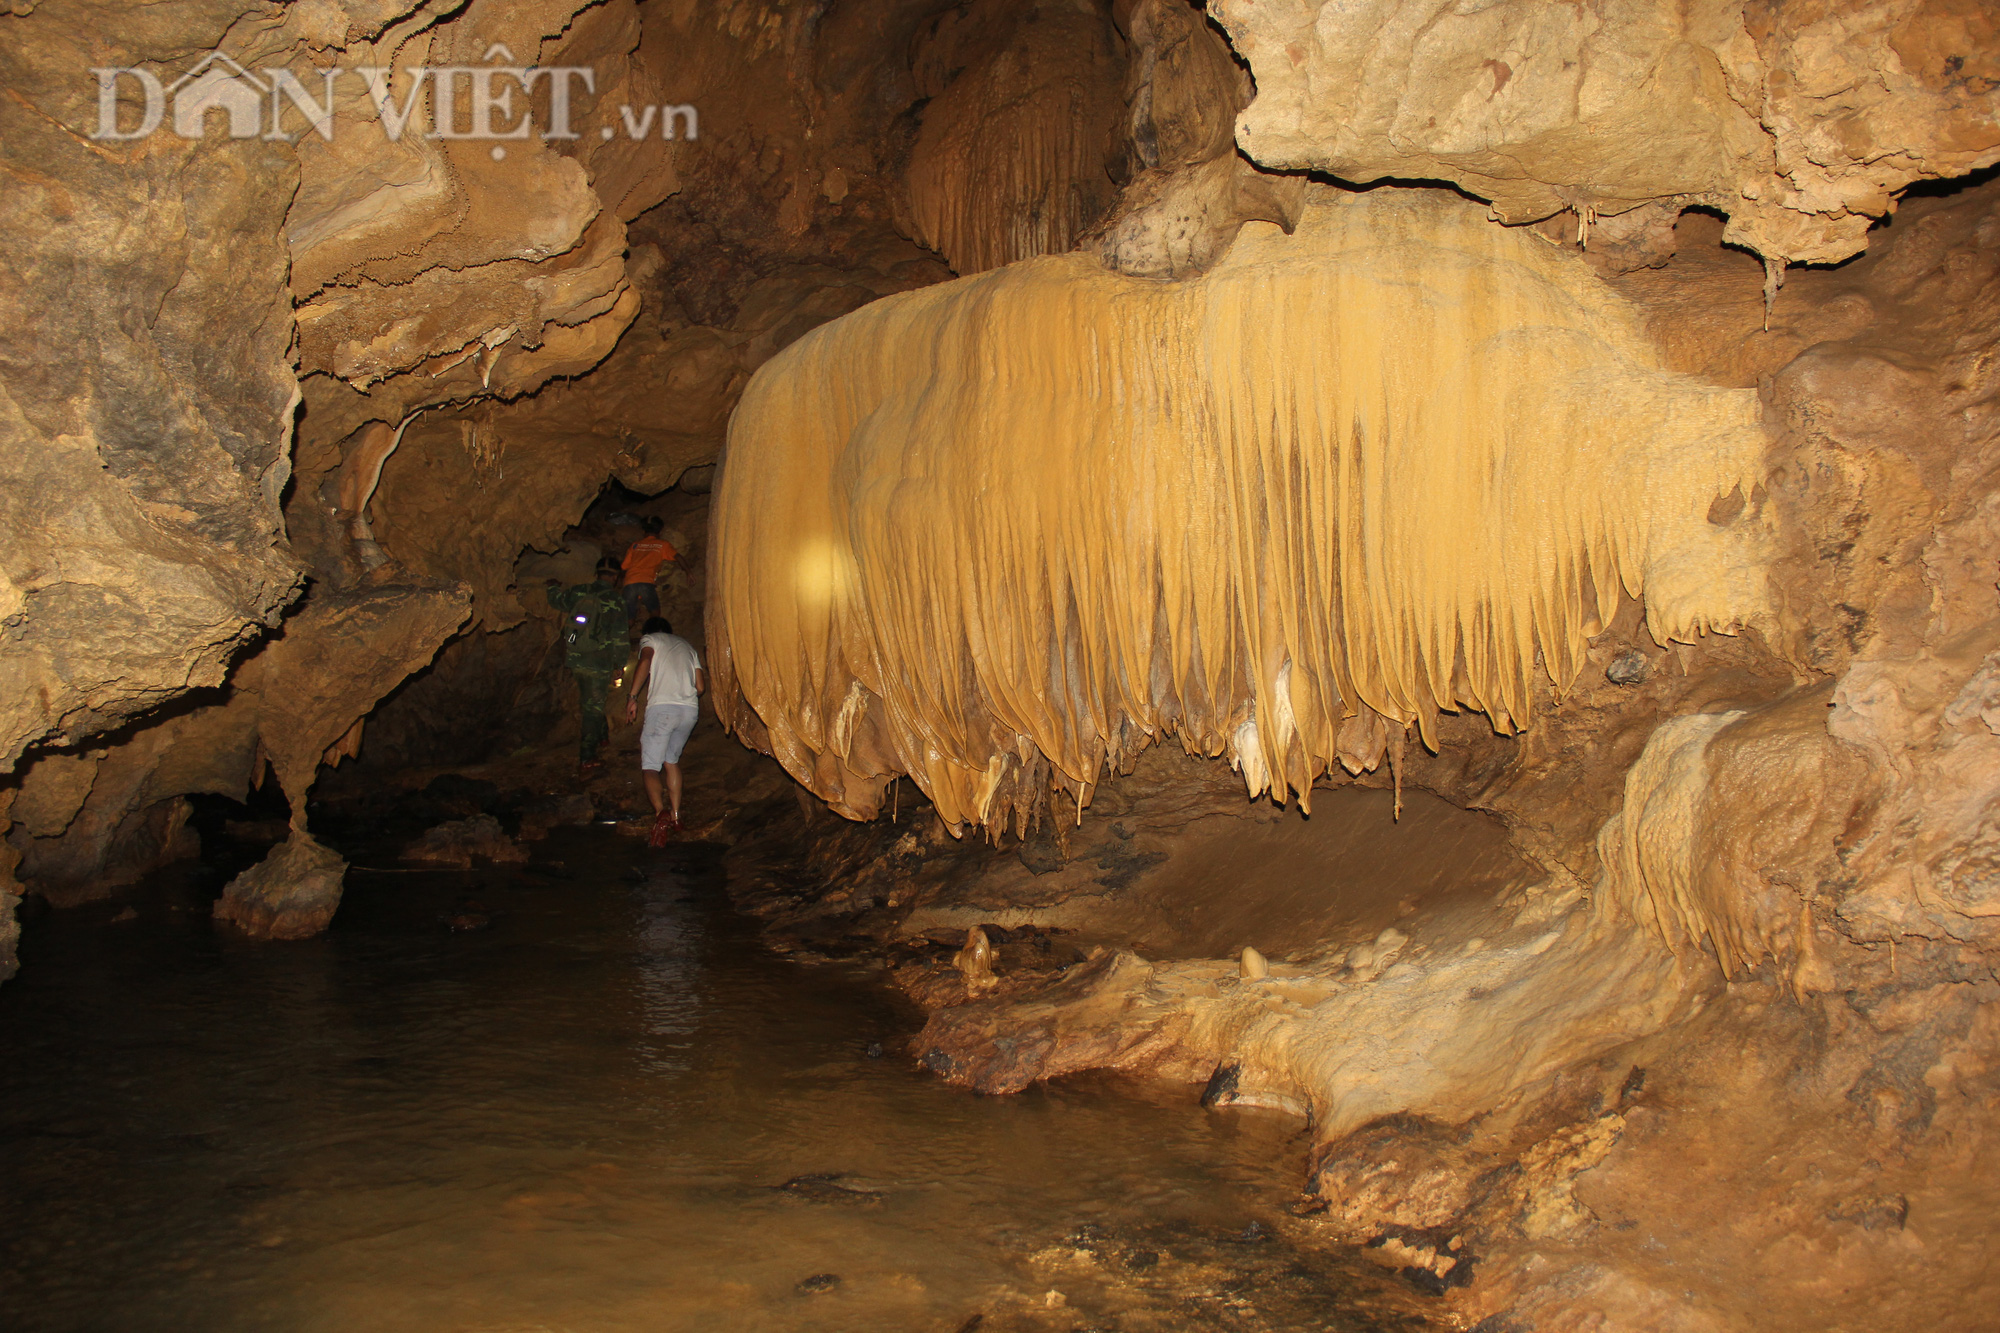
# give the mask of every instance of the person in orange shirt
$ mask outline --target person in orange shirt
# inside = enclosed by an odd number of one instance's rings
[[[663,564],[677,561],[677,553],[674,547],[659,535],[664,525],[661,518],[650,516],[642,520],[644,534],[629,547],[622,561],[622,591],[629,622],[635,633],[647,618],[660,615],[660,601],[656,583],[658,571]]]

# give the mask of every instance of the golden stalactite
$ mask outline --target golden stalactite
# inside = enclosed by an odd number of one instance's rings
[[[1706,517],[1716,496],[1755,488],[1765,443],[1755,392],[1711,387],[1665,369],[1632,308],[1577,260],[1458,201],[1412,192],[1352,197],[1323,192],[1293,236],[1253,223],[1211,273],[1179,285],[1122,277],[1079,255],[1043,258],[876,302],[807,335],[756,373],[735,416],[716,494],[709,637],[721,717],[846,815],[872,816],[892,775],[911,775],[949,823],[1020,824],[1059,788],[1079,809],[1101,775],[1159,736],[1239,765],[1251,792],[1301,798],[1334,762],[1371,767],[1410,724],[1429,740],[1438,710],[1479,709],[1505,732],[1530,722],[1537,669],[1567,687],[1621,591],[1645,595],[1652,634],[1663,641],[1736,627],[1766,614],[1763,529],[1753,516],[1720,526]]]
[[[1101,17],[1079,8],[1048,7],[1020,26],[1011,38],[944,86],[928,103],[906,173],[907,225],[914,239],[939,253],[960,275],[981,272],[1024,258],[1066,252],[1107,211],[1117,193],[1106,171],[1106,158],[1123,106],[1115,85],[1118,61],[1110,28]]]

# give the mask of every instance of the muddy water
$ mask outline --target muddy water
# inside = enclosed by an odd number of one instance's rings
[[[802,966],[763,949],[696,851],[661,860],[596,829],[544,845],[537,868],[467,875],[355,875],[334,930],[315,942],[257,947],[227,939],[167,890],[141,901],[139,919],[113,924],[111,906],[50,915],[29,929],[21,976],[0,989],[0,1326],[12,1330],[508,1330],[1115,1328],[1413,1328],[1422,1304],[1365,1265],[1292,1245],[1281,1208],[1299,1183],[1305,1145],[1296,1122],[1270,1112],[1201,1112],[1187,1088],[1096,1076],[997,1100],[941,1086],[900,1052],[915,1017],[863,966]],[[444,924],[470,894],[492,922],[462,933]]]

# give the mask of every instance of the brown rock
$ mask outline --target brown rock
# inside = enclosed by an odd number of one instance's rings
[[[216,919],[230,924],[255,939],[303,939],[319,933],[329,923],[339,904],[346,868],[345,860],[301,831],[297,831],[260,863],[239,875],[228,884],[213,913]]]
[[[497,820],[489,815],[481,814],[466,819],[444,823],[429,830],[401,852],[401,859],[426,863],[470,867],[476,859],[497,863],[516,863],[528,861],[528,853],[507,836]]]

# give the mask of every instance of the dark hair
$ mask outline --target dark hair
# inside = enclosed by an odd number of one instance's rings
[[[645,621],[642,627],[642,636],[654,634],[673,634],[671,623],[663,616],[652,616]]]
[[[642,521],[642,526],[645,532],[651,535],[657,535],[664,528],[664,520],[656,516],[647,516]]]

